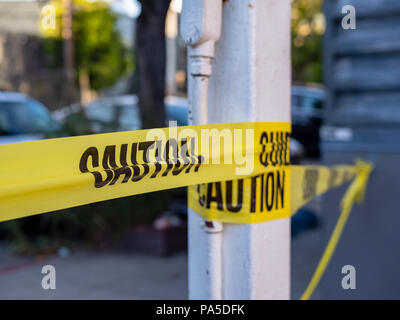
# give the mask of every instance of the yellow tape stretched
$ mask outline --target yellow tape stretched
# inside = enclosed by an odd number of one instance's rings
[[[256,223],[288,217],[313,198],[352,179],[357,174],[354,166],[343,165],[330,167],[320,166],[296,166],[292,165],[284,168],[276,168],[249,178],[239,179],[234,181],[214,182],[189,187],[188,200],[189,207],[201,215],[206,219],[228,223]]]
[[[289,147],[290,123],[272,122],[217,124],[202,126],[175,127],[63,138],[21,143],[0,146],[0,221],[8,220],[114,198],[208,182],[222,181],[279,170],[283,172],[289,169]],[[287,182],[285,189],[285,203],[279,211],[279,216],[289,210],[289,191]],[[288,180],[289,174],[284,175]]]
[[[373,170],[373,166],[369,163],[361,161],[356,161],[356,167],[357,175],[355,179],[347,190],[341,202],[342,211],[326,248],[309,284],[301,297],[301,300],[308,300],[312,295],[326,269],[335,250],[346,223],[351,212],[352,207],[355,202],[362,202],[371,171]]]
[[[253,122],[164,128],[54,139],[13,144],[0,146],[0,221],[8,220],[115,198],[185,186],[189,186],[188,199],[189,206],[205,218],[228,223],[255,223],[287,217],[315,196],[352,179],[358,173],[355,166],[336,166],[331,168],[320,166],[289,166],[289,147],[290,123],[276,122]]]
[[[355,166],[342,165],[330,167],[318,166],[289,166],[289,147],[290,123],[274,122],[254,122],[165,128],[55,139],[21,143],[0,146],[0,221],[8,220],[125,196],[185,186],[189,186],[188,205],[206,219],[230,223],[255,223],[288,217],[313,198],[354,178],[343,198],[341,215],[311,281],[301,299],[309,299],[317,286],[335,250],[354,203],[362,200],[372,167],[369,163],[358,161]]]

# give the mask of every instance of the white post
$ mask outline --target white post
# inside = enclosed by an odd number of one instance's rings
[[[216,43],[214,59],[212,63],[212,74],[209,79],[208,102],[208,123],[255,121],[290,121],[290,0],[230,0],[224,2],[222,16],[222,31],[220,40]],[[290,299],[290,219],[282,219],[258,224],[246,225],[225,224],[214,233],[204,228],[204,221],[196,213],[189,209],[189,298],[194,299]],[[191,78],[189,86],[195,81]]]

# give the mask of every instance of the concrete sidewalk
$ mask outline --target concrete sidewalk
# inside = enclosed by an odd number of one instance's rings
[[[3,252],[0,259],[4,263],[0,270],[0,299],[164,299],[187,299],[187,254],[181,254],[165,258],[140,255],[136,254],[105,252],[77,252],[66,258],[53,257],[43,261],[13,258],[11,264],[5,267],[3,257],[8,254]],[[41,284],[42,279],[41,268],[48,263],[56,268],[56,290],[43,290]]]
[[[82,251],[74,252],[66,258],[61,258],[57,256],[50,257],[45,260],[35,260],[31,258],[13,256],[5,245],[0,246],[0,299],[163,299],[187,299],[188,295],[187,282],[187,254],[183,253],[164,258],[155,256],[118,252],[90,252]],[[321,254],[320,236],[317,229],[299,234],[292,242],[292,281],[291,285],[292,299],[298,299],[309,282]],[[56,290],[44,290],[41,286],[42,277],[41,270],[45,264],[55,265],[56,271]],[[312,298],[318,299],[319,295],[317,290]]]

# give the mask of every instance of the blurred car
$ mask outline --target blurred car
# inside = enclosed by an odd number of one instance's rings
[[[79,117],[80,112],[84,112],[84,116],[88,122],[86,125],[90,125],[92,133],[103,133],[117,131],[122,131],[137,130],[141,129],[141,121],[138,106],[138,98],[134,95],[124,95],[122,96],[101,98],[92,102],[83,109],[77,104],[64,108],[53,113],[56,119],[64,122],[69,121],[73,118]],[[188,114],[187,99],[173,96],[166,96],[165,101],[166,113],[168,121],[176,121],[178,126],[184,126],[188,125]],[[304,146],[300,142],[293,138],[290,139],[290,148],[291,162],[297,164],[303,159],[306,153]]]
[[[136,130],[141,129],[141,123],[140,112],[138,106],[138,98],[134,95],[123,95],[120,96],[100,98],[89,103],[87,107],[82,108],[79,104],[75,104],[56,111],[53,114],[54,117],[63,123],[77,121],[87,121],[86,125],[90,126],[91,133],[104,133],[108,132]],[[165,102],[167,121],[176,121],[178,126],[187,125],[187,100],[179,97],[169,96],[165,98]]]
[[[297,140],[303,145],[305,152],[305,157],[310,158],[320,158],[320,148],[319,143],[320,139],[319,134],[320,128],[323,123],[323,107],[325,98],[325,94],[323,89],[315,87],[301,86],[292,86],[291,92],[292,106],[292,137]]]
[[[9,92],[0,92],[0,144],[4,144],[36,140],[41,139],[58,129],[59,127],[58,123],[52,118],[51,114],[45,106],[39,102],[21,93]]]

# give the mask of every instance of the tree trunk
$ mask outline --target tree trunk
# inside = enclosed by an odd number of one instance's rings
[[[139,78],[139,105],[142,121],[142,127],[146,129],[157,127],[162,127],[166,125],[164,100],[165,92],[166,55],[165,32],[165,20],[169,5],[170,0],[140,0],[142,7],[142,11],[137,20],[136,31],[136,46],[137,62]]]

